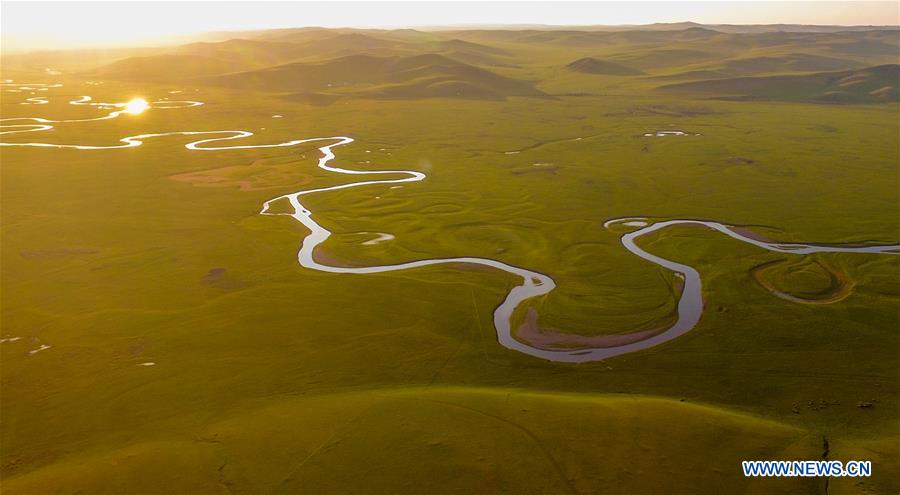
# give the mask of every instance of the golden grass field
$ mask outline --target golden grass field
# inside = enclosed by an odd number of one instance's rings
[[[825,493],[825,480],[816,478],[744,478],[741,459],[871,459],[872,478],[830,478],[827,494],[894,493],[900,481],[897,255],[851,253],[786,254],[766,251],[702,227],[674,226],[640,239],[641,249],[695,268],[703,280],[704,316],[691,332],[656,347],[595,362],[556,364],[498,345],[492,313],[518,279],[480,265],[450,264],[368,275],[324,273],[299,266],[296,253],[308,230],[290,218],[259,215],[263,202],[284,193],[359,180],[317,168],[319,145],[198,152],[183,147],[198,137],[165,135],[124,150],[0,147],[2,200],[0,391],[0,485],[4,494],[155,493]],[[533,317],[535,326],[583,342],[606,342],[673,322],[680,279],[622,248],[623,227],[602,228],[605,220],[622,217],[718,220],[778,242],[862,245],[899,243],[896,32],[730,34],[694,28],[681,31],[263,31],[247,39],[127,53],[45,54],[4,58],[1,77],[20,83],[62,83],[45,91],[2,91],[2,118],[88,119],[111,111],[69,102],[88,94],[97,102],[197,100],[202,107],[150,109],[108,120],[60,123],[52,130],[2,135],[2,141],[110,146],[127,136],[180,131],[246,130],[256,133],[239,144],[265,144],[312,137],[353,136],[355,143],[335,149],[334,166],[360,170],[416,170],[428,178],[396,187],[379,184],[303,196],[303,204],[333,235],[317,250],[318,262],[342,266],[375,266],[420,259],[466,256],[490,258],[550,275],[558,286],[517,312],[514,327]],[[687,131],[691,136],[645,137],[666,130]],[[47,104],[22,105],[30,97],[46,97]],[[395,238],[365,245],[376,233]],[[274,212],[292,211],[285,201]]]

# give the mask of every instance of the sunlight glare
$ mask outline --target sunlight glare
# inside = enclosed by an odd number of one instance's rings
[[[137,98],[128,102],[125,107],[124,112],[130,114],[136,115],[141,113],[150,107],[149,103],[145,99],[141,98]]]

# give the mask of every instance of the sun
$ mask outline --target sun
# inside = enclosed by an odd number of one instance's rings
[[[124,112],[130,114],[136,115],[141,113],[150,107],[149,103],[145,99],[141,98],[137,98],[128,102],[125,106]]]

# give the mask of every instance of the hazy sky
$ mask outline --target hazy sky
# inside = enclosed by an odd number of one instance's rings
[[[898,25],[898,2],[872,2],[854,1],[832,2],[775,2],[755,1],[733,2],[686,2],[672,1],[640,2],[267,2],[4,2],[0,3],[3,51],[56,47],[78,47],[157,42],[163,37],[201,32],[308,26],[343,27],[388,27],[475,24],[543,24],[570,25],[605,24],[609,25],[688,21],[707,23],[759,24],[785,23],[855,25],[869,24]]]

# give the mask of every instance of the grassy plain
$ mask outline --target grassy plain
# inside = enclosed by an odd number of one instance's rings
[[[896,439],[900,406],[897,257],[860,254],[823,254],[814,258],[852,277],[853,291],[835,304],[799,304],[777,298],[753,278],[753,269],[767,263],[810,263],[798,256],[769,253],[701,228],[672,228],[641,242],[650,252],[696,267],[703,277],[706,312],[695,330],[665,345],[601,362],[577,364],[549,363],[505,349],[496,342],[490,314],[516,280],[501,272],[447,266],[364,276],[327,274],[301,268],[294,257],[305,230],[290,219],[258,216],[259,206],[273,195],[348,181],[314,167],[319,154],[311,147],[200,152],[183,149],[189,137],[163,137],[123,150],[2,149],[2,336],[21,339],[1,344],[3,493],[392,493],[398,492],[615,493],[824,493],[822,479],[744,479],[740,459],[821,459],[827,438],[829,459],[872,459],[875,475],[868,479],[831,479],[827,493],[891,493],[900,478]],[[330,135],[351,135],[357,142],[337,149],[337,167],[422,170],[429,179],[396,189],[378,185],[305,197],[304,203],[334,235],[321,249],[331,258],[361,265],[460,255],[493,258],[550,274],[559,287],[535,303],[543,325],[585,335],[624,333],[672,315],[672,275],[628,253],[602,221],[621,216],[710,219],[743,226],[778,240],[827,243],[898,242],[898,104],[846,105],[768,101],[726,101],[657,92],[646,79],[577,73],[563,67],[581,57],[546,44],[514,45],[505,40],[495,46],[534,62],[495,69],[506,77],[534,76],[536,87],[553,98],[339,98],[329,105],[304,103],[283,95],[181,83],[104,80],[103,86],[84,85],[85,76],[62,76],[47,105],[19,105],[27,95],[3,92],[2,117],[82,118],[102,115],[97,109],[66,104],[84,93],[99,101],[199,99],[204,107],[154,110],[109,121],[60,124],[51,132],[7,136],[5,140],[108,145],[127,135],[184,130],[244,129],[258,133],[242,145]],[[821,277],[771,272],[777,288],[803,294],[822,292]],[[175,178],[196,172],[217,177],[221,188]],[[700,136],[648,138],[641,134],[666,129],[687,130]],[[5,69],[2,77],[37,83],[50,77]],[[360,232],[388,232],[397,239],[369,246]],[[635,55],[631,65],[645,71],[651,63]]]

